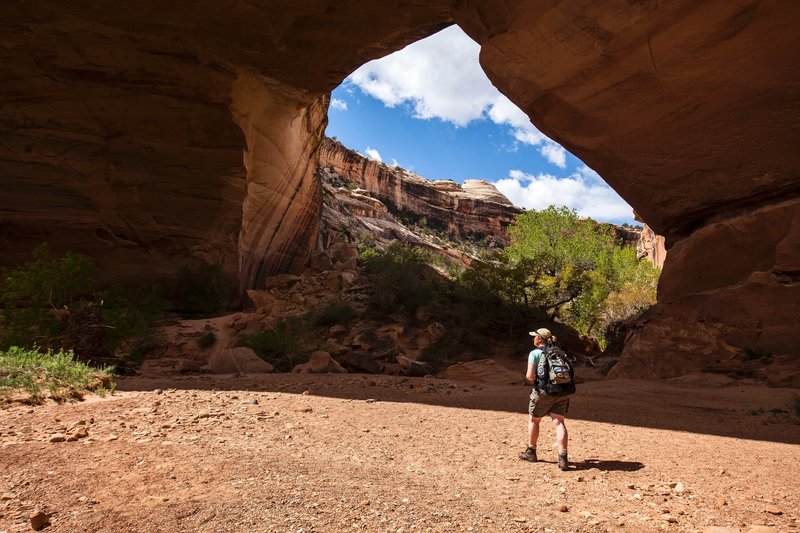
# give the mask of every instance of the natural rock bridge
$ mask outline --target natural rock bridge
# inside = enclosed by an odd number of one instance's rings
[[[259,286],[267,275],[301,269],[316,242],[321,189],[314,176],[318,146],[325,129],[328,93],[358,66],[456,23],[481,45],[481,64],[494,84],[529,115],[536,126],[599,172],[667,242],[669,252],[659,291],[659,300],[630,338],[616,375],[665,376],[691,370],[745,348],[795,354],[800,343],[800,59],[796,29],[789,23],[800,15],[800,4],[775,0],[658,1],[426,0],[388,2],[315,0],[176,3],[79,0],[68,3],[44,0],[6,4],[0,17],[0,178],[3,184],[0,200],[0,261],[7,266],[27,258],[32,247],[46,239],[55,248],[77,250],[95,257],[116,281],[134,281],[172,272],[190,256],[221,263],[246,288]]]

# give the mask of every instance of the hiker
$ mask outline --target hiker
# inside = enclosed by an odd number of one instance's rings
[[[570,391],[558,392],[559,396],[550,395],[543,390],[544,382],[547,378],[548,369],[542,360],[543,353],[552,349],[563,354],[563,351],[555,346],[556,337],[546,328],[541,328],[528,333],[533,337],[534,349],[529,353],[528,360],[526,379],[534,384],[530,397],[529,410],[530,418],[528,424],[528,444],[526,450],[518,455],[520,459],[532,462],[537,462],[536,450],[541,418],[549,414],[555,428],[558,447],[558,467],[562,470],[568,470],[568,434],[564,419],[569,407],[569,394],[574,390],[571,365],[569,365],[569,383],[567,387]]]

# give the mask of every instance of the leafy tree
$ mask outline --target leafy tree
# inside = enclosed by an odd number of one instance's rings
[[[538,306],[545,310],[551,319],[564,321],[583,334],[601,337],[607,324],[643,310],[655,302],[655,293],[659,272],[647,262],[638,260],[632,248],[624,248],[616,242],[616,236],[612,229],[588,219],[580,219],[575,211],[568,208],[552,206],[542,211],[531,211],[519,215],[509,229],[512,244],[504,251],[508,260],[502,263],[501,270],[511,292],[521,294],[526,304]]]

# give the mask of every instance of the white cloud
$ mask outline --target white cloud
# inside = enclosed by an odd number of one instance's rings
[[[412,44],[402,50],[364,65],[349,76],[347,81],[390,107],[408,103],[417,118],[426,119],[437,118],[463,127],[473,121],[487,118],[500,125],[506,125],[517,142],[535,146],[543,145],[540,151],[548,161],[564,169],[566,162],[566,152],[532,125],[527,115],[494,87],[481,68],[478,60],[480,47],[457,26],[452,26],[428,38]]]
[[[633,210],[615,191],[605,184],[596,172],[584,165],[569,176],[559,177],[549,174],[530,175],[518,170],[510,170],[508,178],[493,182],[497,189],[516,205],[530,209],[540,210],[552,205],[560,206],[564,205],[576,210],[579,215],[601,221],[620,222],[630,222],[633,218]]]
[[[566,150],[558,144],[548,140],[544,144],[540,149],[540,153],[551,163],[563,169],[566,168]]]
[[[381,156],[378,150],[368,147],[367,147],[365,151],[366,155],[370,158],[378,161],[381,162],[383,161]]]
[[[389,166],[394,168],[398,167],[402,167],[401,166],[396,159],[392,158],[390,163]]]
[[[347,109],[347,103],[343,100],[336,98],[332,98],[332,99],[330,103],[330,108],[342,111],[346,111]]]

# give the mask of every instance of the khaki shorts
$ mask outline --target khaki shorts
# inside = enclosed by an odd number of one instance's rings
[[[541,394],[534,389],[530,395],[529,412],[530,416],[537,418],[541,418],[548,414],[554,414],[563,416],[567,414],[569,405],[569,397],[561,397],[549,396],[543,393]]]

